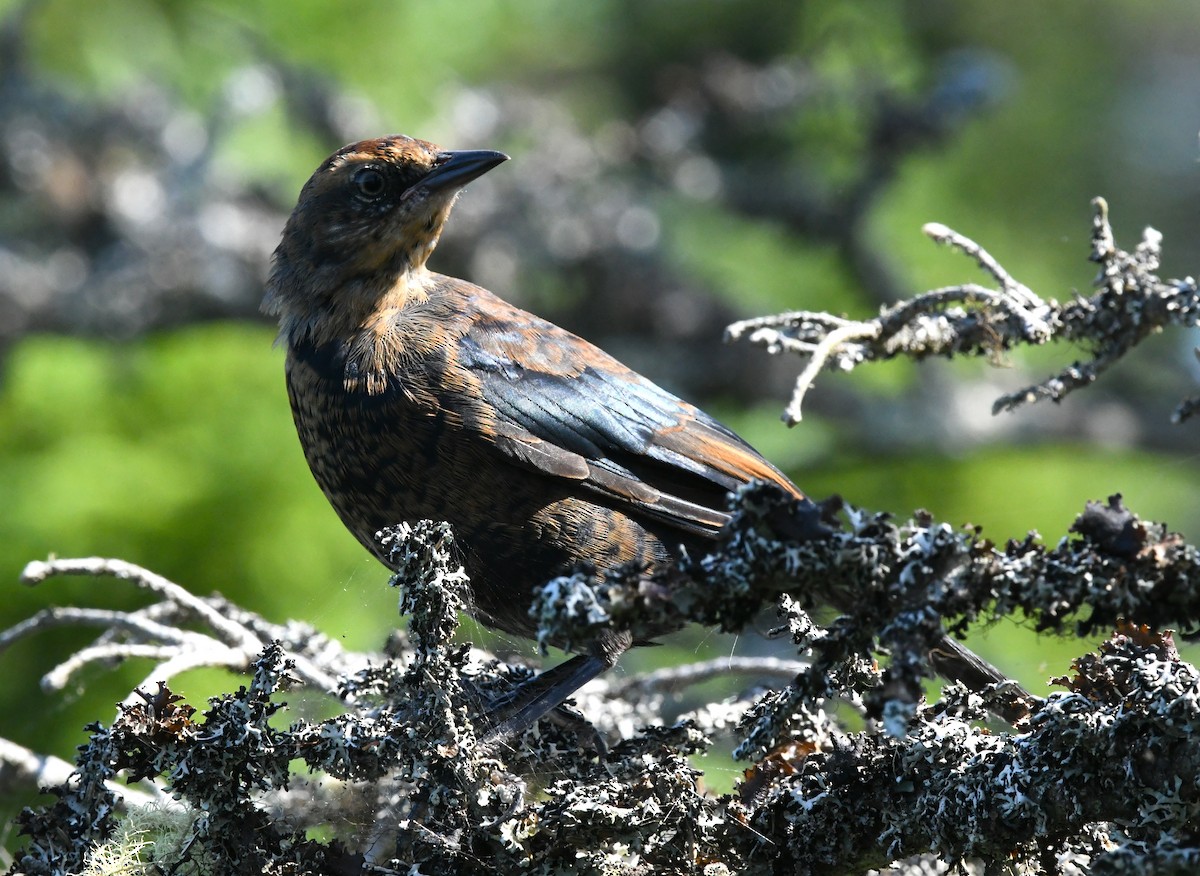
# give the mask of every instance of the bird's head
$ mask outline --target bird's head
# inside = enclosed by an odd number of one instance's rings
[[[425,262],[434,248],[453,204],[462,187],[509,158],[504,153],[486,150],[448,151],[426,141],[398,135],[359,142],[343,147],[326,159],[303,187],[275,255],[263,305],[264,312],[281,316],[281,327],[289,334],[313,322],[369,306],[390,288],[425,271]]]

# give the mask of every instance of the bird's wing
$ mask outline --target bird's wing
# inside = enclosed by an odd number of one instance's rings
[[[794,495],[801,495],[790,481],[733,432],[703,412],[667,392],[577,336],[488,295],[475,300],[466,331],[458,341],[454,359],[469,372],[494,420],[490,423],[495,445],[513,461],[552,476],[570,479],[639,515],[653,518],[690,533],[712,537],[727,521],[725,494],[754,478],[775,483]]]

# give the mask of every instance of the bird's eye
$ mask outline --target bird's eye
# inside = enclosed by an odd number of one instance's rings
[[[386,184],[384,176],[378,169],[368,167],[358,170],[353,177],[353,181],[359,193],[366,198],[374,199],[383,194]]]

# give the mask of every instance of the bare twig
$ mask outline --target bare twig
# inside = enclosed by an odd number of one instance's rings
[[[606,693],[611,696],[640,695],[666,689],[677,689],[705,682],[712,679],[736,674],[758,676],[784,682],[789,681],[808,668],[808,664],[802,661],[765,657],[736,657],[730,656],[674,667],[670,667],[634,676],[608,684]]]
[[[1027,287],[1017,281],[981,246],[974,241],[940,223],[931,222],[925,225],[922,231],[936,242],[949,246],[974,259],[983,270],[998,281],[1004,293],[1013,299],[1023,302],[1026,307],[1036,309],[1046,307],[1044,303]]]
[[[77,766],[54,756],[40,754],[0,737],[0,794],[8,794],[17,789],[30,788],[48,788],[66,785],[77,770]],[[169,801],[169,797],[150,781],[133,786],[123,782],[110,781],[106,784],[118,801],[126,805],[147,805]]]
[[[306,683],[333,696],[339,692],[338,674],[361,664],[362,658],[350,656],[333,641],[302,625],[276,626],[219,598],[200,598],[172,581],[132,563],[113,559],[94,557],[29,562],[22,574],[21,582],[33,587],[59,574],[124,580],[163,599],[159,603],[131,612],[79,608],[47,609],[0,633],[0,649],[43,629],[66,625],[103,625],[106,631],[95,644],[78,652],[45,675],[42,685],[51,690],[63,689],[75,674],[89,664],[135,658],[158,661],[140,687],[170,680],[182,672],[199,667],[247,668],[272,640],[287,642],[295,673]],[[179,624],[188,620],[198,621],[210,630],[212,635],[188,630]]]
[[[261,645],[253,635],[240,626],[229,621],[204,601],[168,579],[135,564],[117,559],[91,557],[78,559],[64,559],[52,558],[46,561],[34,561],[27,564],[20,577],[21,582],[29,586],[36,586],[55,576],[83,576],[95,578],[114,578],[127,581],[164,599],[195,615],[219,634],[232,646],[242,646],[248,649]]]

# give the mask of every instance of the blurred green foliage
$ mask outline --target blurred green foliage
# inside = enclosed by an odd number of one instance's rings
[[[1165,139],[1128,140],[1124,114],[1166,74],[1151,48],[1165,41],[1194,86],[1200,83],[1200,9],[1190,0],[1157,3],[933,2],[877,0],[781,3],[586,2],[331,3],[129,0],[92,4],[47,0],[37,6],[29,49],[39,68],[86,94],[107,94],[145,78],[165,82],[203,112],[232,69],[265,48],[359,92],[377,106],[384,129],[441,139],[446,123],[440,104],[454,86],[475,81],[540,83],[588,128],[635,115],[673,65],[715,48],[750,60],[793,50],[841,89],[887,80],[898,89],[913,88],[946,53],[965,47],[994,51],[1011,62],[1016,77],[1006,103],[973,123],[944,151],[910,158],[870,219],[870,233],[912,290],[975,278],[973,265],[928,243],[918,232],[924,221],[942,220],[981,241],[1022,280],[1043,294],[1062,297],[1091,280],[1086,262],[1089,198],[1108,194],[1124,243],[1146,222],[1166,232],[1169,273],[1195,271],[1194,166],[1181,166],[1172,138],[1195,141],[1196,117],[1158,120]],[[108,555],[138,562],[200,593],[216,590],[275,621],[299,617],[357,649],[377,647],[397,618],[384,571],[345,532],[315,486],[300,454],[282,385],[282,353],[271,350],[272,330],[261,325],[205,325],[122,343],[31,336],[8,354],[0,393],[0,622],[7,625],[50,603],[131,606],[145,601],[119,582],[55,581],[29,592],[14,585],[23,563],[49,555]],[[867,454],[829,423],[812,418],[790,433],[777,422],[779,403],[721,398],[712,406],[818,497],[837,492],[860,506],[904,513],[922,506],[949,523],[981,523],[994,540],[1022,536],[1030,526],[1056,540],[1088,500],[1120,491],[1138,513],[1200,537],[1200,469],[1194,457],[1161,456],[1132,447],[1051,446],[1003,442],[948,458],[943,453]],[[748,315],[790,308],[862,313],[866,303],[834,251],[790,237],[775,226],[664,198],[662,243],[677,264]],[[0,736],[67,757],[87,720],[111,720],[113,702],[140,676],[135,666],[108,677],[94,670],[66,697],[40,693],[36,678],[89,638],[78,631],[60,631],[23,642],[4,654]],[[255,176],[288,199],[326,151],[274,112],[240,125],[221,145],[229,174]],[[836,187],[861,147],[860,119],[833,102],[795,134]],[[1076,643],[1028,648],[1016,624],[1002,624],[985,638],[980,650],[1036,688],[1081,649]],[[819,383],[817,392],[832,397],[850,380],[885,395],[922,366],[899,364]],[[694,632],[680,638],[683,655],[662,648],[630,656],[629,663],[692,657],[696,647],[727,649],[729,641]],[[1172,354],[1148,358],[1127,382],[1135,387],[1161,379]],[[184,686],[195,702],[221,680],[206,673]],[[974,362],[945,372],[953,379],[977,378],[986,366]],[[1168,429],[1169,400],[1145,429]],[[1084,411],[1084,392],[1064,404]],[[1033,359],[1062,364],[1066,352]]]

